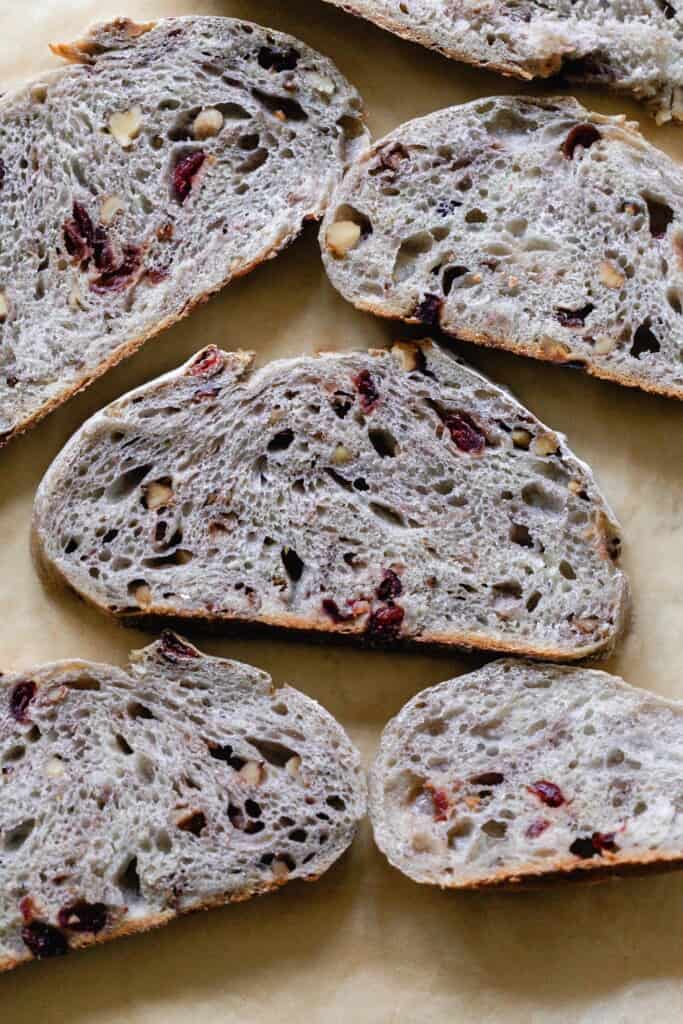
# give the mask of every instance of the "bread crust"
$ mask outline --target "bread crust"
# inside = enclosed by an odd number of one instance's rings
[[[245,631],[254,635],[273,635],[294,640],[306,639],[316,642],[335,641],[361,647],[376,647],[364,624],[356,620],[336,622],[326,616],[312,617],[289,613],[270,614],[258,613],[258,618],[250,618],[226,611],[204,614],[151,603],[143,609],[114,610],[88,593],[76,589],[57,563],[50,558],[41,531],[40,501],[34,507],[31,529],[31,548],[37,571],[47,585],[67,589],[99,611],[129,627],[153,632],[167,627],[226,635],[243,635]],[[558,662],[608,657],[627,627],[631,609],[630,590],[627,578],[622,572],[619,577],[619,591],[616,617],[609,639],[583,645],[563,646],[538,645],[509,638],[486,637],[474,632],[424,632],[393,637],[380,645],[385,649],[422,651],[449,654],[455,651],[479,651],[492,654],[508,653],[521,657]],[[239,352],[235,364],[238,379],[250,372],[254,354]],[[612,560],[604,542],[597,546],[602,560],[609,564]],[[153,382],[136,390],[135,394],[143,394],[159,382]],[[182,371],[182,367],[168,375],[169,380]],[[376,356],[385,356],[384,350],[377,350]]]
[[[246,275],[268,260],[273,259],[302,233],[307,222],[321,220],[329,197],[320,193],[314,207],[302,216],[298,227],[292,231],[283,230],[274,242],[264,247],[256,257],[241,266],[231,269],[221,280],[202,292],[194,295],[178,310],[159,320],[140,333],[124,341],[96,366],[82,373],[58,394],[46,401],[27,417],[14,425],[11,430],[0,434],[0,449],[35,426],[45,417],[82,391],[122,361],[137,352],[144,343],[184,319],[194,310],[234,280]],[[51,52],[72,64],[93,64],[101,50],[91,34],[71,43],[50,45]],[[184,20],[180,18],[158,19],[140,24],[128,18],[117,18],[97,28],[107,28],[123,34],[133,41],[161,25],[167,20]],[[45,82],[59,78],[69,71],[63,66],[31,81]],[[0,102],[0,110],[18,93],[25,91],[32,83],[28,82],[16,90],[3,96]],[[366,113],[362,107],[358,111],[358,117],[363,121]]]
[[[457,341],[463,341],[488,348],[504,350],[516,355],[523,355],[539,361],[567,367],[605,381],[640,390],[662,397],[683,400],[683,388],[669,387],[626,374],[620,374],[593,363],[587,363],[580,365],[570,359],[563,359],[557,356],[543,355],[539,348],[514,341],[504,335],[499,336],[475,332],[465,327],[457,326],[450,330],[439,323],[439,330],[447,337]],[[420,320],[414,317],[406,317],[399,310],[390,311],[385,308],[379,308],[371,303],[359,301],[353,303],[358,309],[384,319],[399,320],[411,324],[421,324]]]
[[[551,55],[546,59],[530,59],[523,63],[499,61],[482,61],[462,50],[438,43],[433,37],[417,28],[407,27],[399,21],[380,14],[369,16],[352,3],[340,0],[324,0],[328,3],[358,18],[368,20],[380,28],[409,42],[415,43],[436,52],[449,59],[465,63],[480,69],[523,81],[530,81],[536,79],[545,79],[561,74],[564,62],[572,59],[572,53],[559,52]],[[637,99],[641,99],[636,89],[630,90],[627,86],[615,84],[608,76],[600,80],[599,85],[615,95],[631,94]],[[683,107],[680,111],[673,103],[668,116],[675,122],[680,122],[683,117]],[[645,102],[657,108],[657,99],[645,97]],[[581,76],[576,76],[576,80],[581,81]]]
[[[278,687],[269,674],[250,666],[205,655],[182,637],[166,632],[159,641],[141,650],[131,652],[128,667],[122,670],[113,669],[111,665],[80,659],[66,659],[36,667],[28,673],[36,682],[38,689],[76,677],[85,676],[123,677],[127,688],[122,692],[129,697],[144,689],[146,674],[155,670],[160,672],[164,683],[175,687],[177,676],[162,677],[168,665],[173,666],[176,647],[170,646],[171,656],[166,653],[166,645],[174,643],[190,655],[189,664],[193,666],[206,662],[221,666],[223,672],[237,671],[245,673],[246,683],[242,683],[241,697],[248,699],[252,688],[258,699],[264,698],[269,704],[289,695],[305,703],[312,723],[321,720],[315,715],[324,716],[332,730],[331,735],[343,740],[354,762],[353,775],[353,796],[356,808],[352,822],[346,826],[337,843],[295,874],[284,873],[270,878],[243,883],[242,888],[224,892],[216,892],[208,897],[181,903],[174,888],[167,887],[164,901],[169,903],[166,909],[115,919],[100,932],[75,931],[59,926],[68,936],[68,953],[164,926],[180,916],[243,902],[257,896],[272,893],[293,881],[315,882],[341,858],[350,846],[365,812],[367,791],[365,773],[361,766],[360,757],[341,727],[319,704],[288,686]],[[15,956],[0,956],[0,973],[37,959],[50,959],[34,955],[29,949]],[[1,681],[6,689],[26,676],[18,673]],[[187,735],[179,731],[176,738]]]

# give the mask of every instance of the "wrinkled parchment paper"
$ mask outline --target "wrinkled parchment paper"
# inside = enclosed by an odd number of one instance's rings
[[[683,1017],[683,873],[590,886],[567,886],[529,894],[449,895],[416,885],[390,868],[371,844],[367,823],[351,852],[317,884],[294,883],[279,894],[184,919],[164,929],[0,977],[1,1024],[289,1024],[514,1022],[519,1024],[680,1022]],[[45,592],[33,569],[27,547],[33,494],[51,459],[88,415],[127,390],[171,369],[208,342],[255,349],[260,361],[297,352],[384,344],[393,327],[353,310],[331,289],[322,270],[313,227],[282,256],[232,286],[0,454],[0,669],[13,670],[71,655],[123,664],[129,650],[147,643],[149,636],[118,627],[66,594]],[[465,356],[513,390],[542,420],[567,433],[574,450],[590,463],[624,527],[624,565],[633,583],[635,612],[632,630],[608,668],[659,694],[683,698],[683,588],[683,405],[594,381],[572,371],[462,345]],[[91,21],[124,14],[142,21],[166,14],[205,13],[246,17],[291,32],[333,57],[364,95],[375,137],[413,116],[482,95],[534,89],[459,65],[397,39],[316,0],[242,0],[90,2],[86,0],[0,0],[0,77],[2,89],[57,63],[46,44],[76,38]],[[371,653],[277,641],[252,641],[200,639],[205,650],[252,662],[318,699],[343,723],[369,762],[384,723],[419,689],[477,666],[478,659]],[[657,129],[641,107],[585,90],[577,98],[603,113],[622,111],[641,122],[648,138],[683,160],[683,126]]]

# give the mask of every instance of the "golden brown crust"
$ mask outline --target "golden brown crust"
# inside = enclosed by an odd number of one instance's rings
[[[568,352],[566,358],[559,356],[559,346],[553,350],[547,349],[545,355],[539,348],[513,341],[507,337],[476,332],[459,325],[449,328],[440,323],[438,327],[447,337],[485,347],[505,350],[517,355],[523,355],[541,361],[567,366],[584,372],[599,379],[642,390],[658,396],[683,400],[683,387],[679,388],[663,385],[627,374],[619,373],[602,366],[586,362],[579,366],[571,357],[572,353]],[[369,302],[354,302],[356,308],[382,318],[398,320],[411,324],[422,324],[420,320],[395,309],[380,308]]]
[[[253,897],[275,891],[288,883],[288,877],[260,885],[244,892],[231,893],[225,896],[216,896],[192,906],[148,915],[139,919],[124,921],[113,929],[96,934],[82,934],[70,936],[70,950],[75,951],[89,948],[94,945],[101,945],[118,938],[123,938],[164,926],[180,916],[216,908],[239,902],[243,902]],[[10,957],[0,958],[0,973],[37,959],[28,952],[15,958]],[[302,881],[315,881],[318,876],[303,876]]]
[[[42,405],[38,410],[7,433],[0,435],[0,450],[16,437],[26,432],[61,405],[85,389],[123,360],[137,352],[147,340],[156,336],[186,317],[198,306],[208,301],[211,296],[225,287],[232,281],[247,274],[268,260],[273,258],[300,235],[303,229],[303,224],[294,232],[283,232],[279,239],[254,260],[232,272],[206,292],[191,299],[177,312],[158,322],[144,333],[121,344],[106,361],[84,374],[57,396]],[[321,219],[322,213],[310,213],[303,218],[304,222]]]
[[[502,869],[488,878],[453,884],[427,883],[437,885],[444,889],[468,891],[496,888],[512,891],[521,891],[553,884],[559,881],[579,881],[596,883],[618,877],[659,873],[676,870],[683,867],[683,853],[664,854],[653,851],[639,856],[624,854],[612,854],[605,851],[601,857],[582,861],[572,856],[553,862],[551,866],[528,864],[514,871]]]
[[[86,603],[126,626],[153,632],[166,628],[184,630],[193,627],[200,631],[224,635],[241,634],[276,634],[284,639],[301,640],[304,635],[309,640],[321,642],[332,639],[363,647],[375,646],[359,623],[335,623],[286,614],[259,617],[259,621],[242,618],[232,613],[207,615],[174,610],[170,613],[160,607],[151,606],[145,610],[116,613],[90,596],[77,590],[51,560],[45,554],[35,520],[31,530],[31,550],[38,573],[46,586],[58,585],[65,587]],[[419,650],[437,653],[450,653],[454,650],[469,652],[475,650],[493,654],[504,653],[527,658],[557,662],[570,662],[605,656],[609,653],[624,628],[628,605],[628,586],[624,581],[623,620],[616,625],[614,633],[608,640],[571,649],[527,646],[518,641],[487,638],[468,632],[447,634],[429,633],[402,637],[382,648],[393,650]]]
[[[393,19],[378,15],[371,18],[357,9],[352,4],[339,2],[339,0],[325,0],[335,6],[356,17],[371,21],[379,27],[410,42],[413,42],[435,51],[450,59],[457,60],[485,70],[496,72],[508,77],[512,77],[526,81],[538,77],[547,77],[560,70],[562,59],[559,55],[554,55],[546,60],[534,62],[533,69],[510,63],[498,63],[491,61],[478,61],[448,47],[438,44],[429,36],[417,28],[409,29]]]

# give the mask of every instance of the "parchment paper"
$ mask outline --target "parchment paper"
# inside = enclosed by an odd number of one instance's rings
[[[244,1024],[468,1022],[679,1023],[683,1017],[683,874],[585,886],[567,886],[531,894],[451,895],[416,885],[390,868],[372,844],[367,823],[350,854],[315,885],[295,883],[276,895],[185,919],[164,929],[0,977],[0,1022],[10,1024]],[[397,330],[347,306],[327,282],[320,264],[315,230],[311,228],[282,256],[229,288],[0,454],[0,669],[12,670],[71,655],[123,664],[130,649],[147,643],[149,636],[120,628],[67,595],[44,592],[28,556],[28,527],[35,488],[53,456],[87,416],[125,391],[175,366],[208,342],[257,350],[259,361],[303,351],[384,344]],[[510,388],[547,423],[566,432],[575,451],[590,463],[624,527],[624,565],[634,589],[635,618],[629,635],[607,668],[656,693],[682,698],[683,405],[591,380],[572,371],[462,345],[465,356]],[[46,44],[76,38],[92,20],[125,14],[141,21],[165,14],[206,13],[247,17],[293,33],[333,57],[364,95],[374,137],[412,117],[481,95],[534,90],[439,58],[314,0],[182,2],[129,0],[126,6],[82,0],[0,0],[0,89],[57,63]],[[273,641],[202,640],[205,650],[255,663],[321,701],[345,726],[369,762],[384,724],[418,689],[478,666],[479,660],[370,653]],[[623,111],[641,122],[647,135],[674,156],[683,159],[683,127],[657,128],[639,106],[586,91],[577,97],[601,112]]]

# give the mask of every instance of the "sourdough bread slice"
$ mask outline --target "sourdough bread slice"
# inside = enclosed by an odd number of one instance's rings
[[[357,159],[331,201],[321,233],[324,262],[332,284],[353,304],[378,315],[428,323],[462,339],[585,369],[589,374],[673,397],[683,398],[683,171],[663,153],[647,143],[632,124],[588,112],[574,100],[505,97],[481,100],[446,109],[402,125]]]
[[[300,233],[304,220],[319,218],[346,162],[366,139],[360,97],[329,60],[293,38],[247,22],[218,17],[186,17],[139,25],[124,19],[95,27],[83,41],[53,49],[75,63],[35,80],[0,100],[0,444],[27,427],[232,279],[274,255]]]
[[[0,971],[35,957],[46,957],[166,923],[181,913],[240,900],[275,889],[292,879],[316,880],[349,846],[365,809],[365,784],[358,754],[340,725],[316,702],[288,686],[275,689],[267,673],[237,662],[205,656],[175,634],[165,633],[160,641],[133,655],[128,670],[81,661],[55,663],[0,680],[0,758],[3,786],[0,813]]]
[[[415,696],[385,728],[370,776],[370,810],[376,842],[392,864],[415,881],[447,887],[514,886],[565,877],[596,878],[605,875],[673,868],[683,865],[683,785],[679,766],[683,757],[683,706],[641,691],[604,672],[500,660],[480,670],[437,685]]]
[[[546,427],[508,394],[434,344],[399,344],[393,349],[297,357],[252,369],[252,355],[207,349],[179,369],[128,394],[91,418],[62,450],[41,483],[35,502],[34,533],[39,560],[87,600],[132,624],[162,618],[223,624],[261,624],[388,645],[404,643],[470,646],[562,659],[582,657],[611,649],[623,624],[627,601],[627,581],[615,564],[619,555],[618,527],[588,468],[571,453],[564,438]]]
[[[408,0],[404,3],[382,0],[327,0],[353,14],[359,15],[398,35],[437,50],[451,58],[522,79],[545,77],[561,72],[568,80],[583,84],[593,84],[646,101],[660,124],[672,119],[683,120],[683,18],[676,4],[663,0],[520,0],[461,0],[456,4],[433,0]]]

